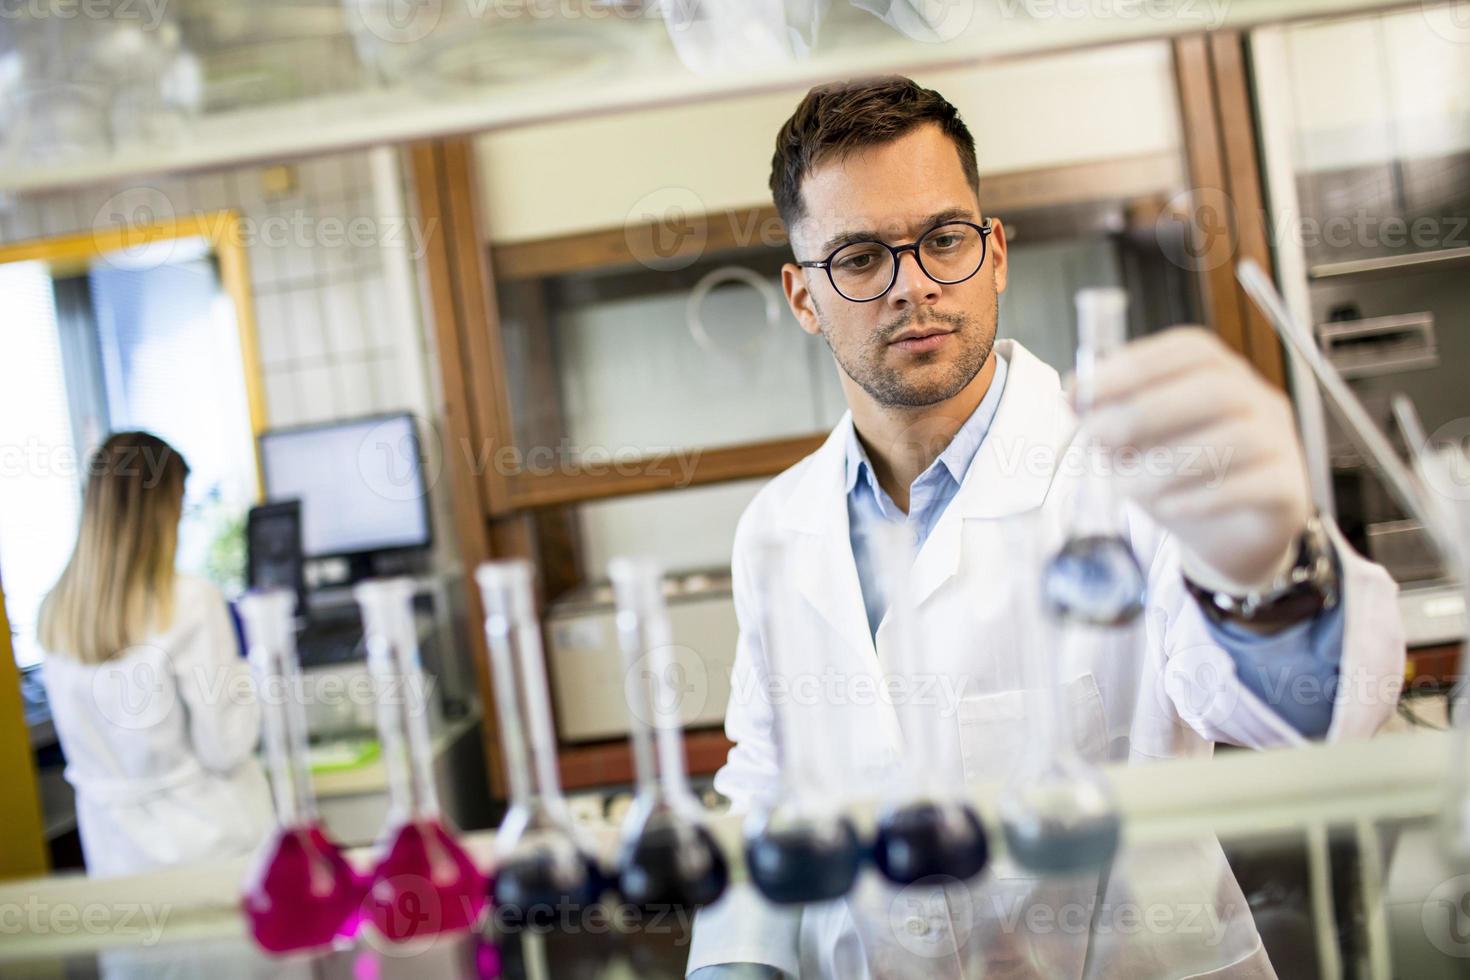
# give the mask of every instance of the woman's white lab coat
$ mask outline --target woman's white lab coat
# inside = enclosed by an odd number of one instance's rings
[[[173,625],[99,665],[87,665],[61,654],[48,655],[43,670],[50,708],[67,764],[65,776],[75,790],[79,831],[89,874],[122,875],[199,860],[247,854],[263,839],[272,822],[269,789],[254,753],[260,730],[260,712],[246,662],[241,658],[226,604],[216,587],[204,580],[180,574],[176,578]]]
[[[894,889],[868,871],[848,900],[791,912],[764,906],[746,886],[697,918],[688,970],[725,962],[754,961],[807,977],[1018,977],[1056,979],[1081,976],[1089,927],[1095,934],[1090,975],[1135,980],[1192,976],[1274,977],[1242,895],[1212,837],[1186,845],[1130,850],[1107,882],[1105,901],[1094,916],[1098,879],[1040,881],[1001,860],[969,887],[950,882]],[[999,523],[1009,516],[1036,511],[1053,538],[1061,531],[1078,483],[1062,457],[1077,428],[1054,371],[1012,341],[997,342],[1011,369],[997,416],[963,483],[916,558],[913,575],[920,601],[919,648],[936,682],[933,691],[956,781],[1002,780],[1026,753],[1021,656],[1029,648],[1017,625],[1018,581],[1008,562]],[[824,723],[834,731],[823,747],[841,785],[854,794],[880,795],[904,756],[905,724],[892,703],[878,696],[893,636],[887,619],[870,635],[850,544],[844,493],[843,425],[817,452],[770,482],[749,506],[735,536],[733,569],[740,636],[725,729],[735,745],[715,784],[740,810],[773,791],[778,776],[762,629],[766,596],[752,569],[753,547],[774,533],[787,545],[802,641],[803,674],[829,678]],[[1148,761],[1210,754],[1217,740],[1260,749],[1297,744],[1302,738],[1237,679],[1232,659],[1213,640],[1199,609],[1183,588],[1176,543],[1140,514],[1131,513],[1128,533],[1149,577],[1148,604],[1137,634],[1091,650],[1064,683],[1079,747],[1092,761]],[[1357,556],[1338,536],[1346,616],[1341,676],[1329,739],[1370,736],[1394,710],[1405,654],[1392,580],[1382,569]]]

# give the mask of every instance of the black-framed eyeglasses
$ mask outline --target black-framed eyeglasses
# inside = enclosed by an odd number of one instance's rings
[[[912,243],[896,246],[875,240],[864,240],[840,246],[824,260],[797,262],[800,267],[825,269],[835,290],[846,299],[855,302],[867,302],[879,299],[888,292],[896,280],[899,263],[904,252],[912,251],[919,267],[932,281],[944,285],[954,285],[973,277],[984,264],[990,235],[994,232],[993,219],[986,219],[983,225],[965,221],[953,221],[934,226]]]

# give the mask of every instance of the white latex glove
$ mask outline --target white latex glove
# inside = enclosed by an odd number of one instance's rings
[[[1295,562],[1297,543],[1313,507],[1291,403],[1207,329],[1180,326],[1127,344],[1098,365],[1095,404],[1083,422],[1084,430],[1114,452],[1116,487],[1181,542],[1185,574],[1204,588],[1239,595],[1266,588]]]

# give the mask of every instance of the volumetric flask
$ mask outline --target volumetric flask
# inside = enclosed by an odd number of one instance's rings
[[[429,721],[428,689],[421,663],[413,605],[414,585],[408,578],[366,581],[354,589],[364,625],[368,664],[374,681],[379,738],[389,784],[389,808],[372,882],[368,907],[375,930],[390,941],[404,941],[468,928],[476,922],[485,904],[486,880],[443,821],[435,785]]]
[[[1016,864],[1039,874],[1068,875],[1101,870],[1110,863],[1118,847],[1120,820],[1103,772],[1080,756],[1075,741],[1071,701],[1066,695],[1065,681],[1077,671],[1089,644],[1098,642],[1107,632],[1097,627],[1065,622],[1053,625],[1046,616],[1040,592],[1042,566],[1041,521],[1035,513],[1008,518],[1002,528],[1006,553],[1019,583],[1019,600],[1015,611],[1022,638],[1018,650],[1026,692],[1026,751],[1003,790],[998,806],[1007,847]]]
[[[905,742],[904,777],[896,781],[897,794],[881,808],[873,844],[873,861],[883,875],[895,884],[906,885],[933,876],[947,876],[963,881],[980,874],[989,860],[988,836],[972,806],[964,799],[963,769],[952,719],[945,719],[937,706],[912,696],[895,704]],[[879,653],[885,673],[904,679],[904,690],[928,689],[921,681],[932,674],[931,661],[924,656],[912,573],[914,557],[911,533],[905,526],[890,524],[880,529],[878,545],[888,610],[879,630]]]
[[[357,934],[367,883],[351,866],[318,822],[308,763],[306,723],[294,633],[295,593],[285,590],[267,590],[246,594],[240,605],[250,664],[262,709],[264,744],[276,815],[276,827],[259,852],[243,886],[242,905],[255,940],[264,950],[279,953],[320,948]]]
[[[501,742],[511,791],[510,806],[496,837],[496,865],[493,871],[492,898],[500,913],[514,920],[551,921],[561,912],[573,912],[599,900],[606,884],[600,868],[575,827],[561,789],[539,624],[535,615],[530,564],[522,559],[483,563],[475,573],[482,595]]]
[[[1120,505],[1108,475],[1105,449],[1086,436],[1087,417],[1094,403],[1096,369],[1101,360],[1126,342],[1127,293],[1119,288],[1084,289],[1077,294],[1078,336],[1076,367],[1076,406],[1081,425],[1084,471],[1067,540],[1045,567],[1044,594],[1050,613],[1064,620],[1102,626],[1119,626],[1134,620],[1143,609],[1146,577],[1127,539]]]
[[[618,861],[618,890],[626,901],[638,906],[698,907],[715,901],[726,889],[729,876],[726,860],[702,819],[700,807],[689,788],[685,770],[680,704],[672,637],[662,591],[663,581],[659,565],[645,558],[616,558],[608,566],[617,604],[617,628],[625,673],[624,691],[627,701],[636,780],[636,794],[623,829],[623,842]]]
[[[863,847],[851,821],[840,811],[841,788],[833,785],[833,738],[840,738],[826,703],[799,704],[789,695],[772,697],[773,731],[780,776],[776,798],[759,802],[752,810],[745,824],[745,857],[751,879],[767,900],[777,904],[800,904],[834,900],[846,894],[856,879],[863,857]],[[772,690],[791,691],[801,667],[801,633],[792,608],[793,595],[785,548],[773,539],[757,548],[755,575],[765,586],[766,606],[762,619],[764,652]]]

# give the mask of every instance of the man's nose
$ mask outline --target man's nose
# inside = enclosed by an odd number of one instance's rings
[[[937,302],[942,291],[940,286],[924,272],[919,263],[915,251],[905,251],[898,256],[896,278],[886,298],[889,306],[896,309],[917,305],[931,305]]]

